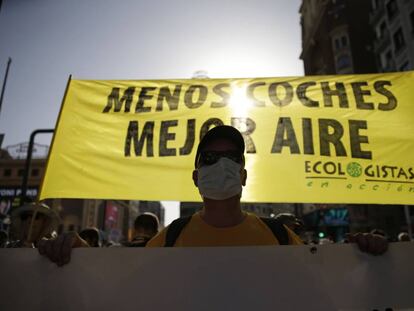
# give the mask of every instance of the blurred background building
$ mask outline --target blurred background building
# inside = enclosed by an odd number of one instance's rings
[[[406,0],[303,0],[300,10],[302,34],[302,51],[300,57],[303,61],[306,75],[369,73],[412,70],[414,65],[414,1]]]
[[[372,0],[372,7],[369,18],[371,27],[375,33],[375,38],[373,47],[373,51],[376,57],[377,71],[381,72],[404,71],[413,69],[414,63],[414,1],[408,0]]]
[[[300,57],[304,63],[305,75],[345,74],[356,73],[369,73],[376,72],[376,64],[373,50],[374,32],[369,23],[369,15],[371,11],[371,5],[369,0],[362,1],[358,0],[304,0],[300,9],[302,33],[302,52]]]
[[[132,230],[135,218],[141,213],[150,212],[157,215],[162,226],[164,222],[164,208],[160,202],[141,201],[100,200],[72,199],[51,199],[44,202],[59,213],[62,221],[57,232],[78,231],[90,227],[95,227],[101,230],[106,239],[116,242],[120,242],[132,236]],[[22,143],[0,149],[0,230],[8,230],[10,223],[10,215],[13,209],[18,208],[22,201],[22,186],[28,143]],[[28,185],[24,201],[36,201],[46,166],[49,147],[44,145],[34,144],[32,159],[28,176]]]

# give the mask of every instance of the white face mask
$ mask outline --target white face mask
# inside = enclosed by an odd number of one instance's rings
[[[198,186],[201,196],[207,198],[217,200],[222,200],[227,199],[241,193],[242,191],[241,174],[240,176],[241,165],[227,158],[223,157],[213,164],[208,166],[203,166],[198,169]]]

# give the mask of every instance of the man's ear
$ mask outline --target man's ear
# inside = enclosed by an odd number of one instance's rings
[[[193,180],[195,186],[198,187],[198,170],[193,170],[192,176]]]
[[[243,169],[241,173],[242,182],[242,186],[245,186],[246,184],[247,174],[247,170],[245,169]]]

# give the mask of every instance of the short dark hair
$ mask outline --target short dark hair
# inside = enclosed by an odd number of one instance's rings
[[[145,213],[136,217],[135,221],[134,222],[134,227],[136,230],[140,229],[144,229],[146,231],[148,231],[156,233],[158,232],[159,222],[158,218],[155,214],[151,213]]]
[[[97,245],[89,245],[94,247],[99,245],[100,238],[99,231],[97,228],[85,228],[87,229],[83,229],[79,234],[80,237],[85,240],[91,240],[96,241]]]

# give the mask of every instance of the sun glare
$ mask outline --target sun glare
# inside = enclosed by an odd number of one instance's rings
[[[246,86],[244,85],[232,85],[231,92],[231,96],[229,102],[229,104],[234,116],[241,117],[247,117],[250,109],[252,106],[252,101],[247,97],[246,90]]]

